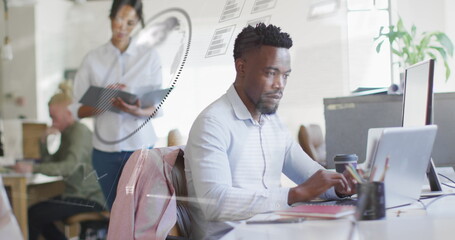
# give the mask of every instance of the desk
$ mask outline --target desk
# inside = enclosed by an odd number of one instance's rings
[[[10,173],[8,174],[2,174],[3,182],[9,196],[13,211],[25,239],[28,239],[28,220],[27,211],[29,206],[41,201],[45,200],[63,193],[64,188],[63,177],[51,177],[40,174],[27,175],[23,174]]]
[[[234,229],[224,236],[221,240],[262,239],[314,239],[323,240],[344,239],[348,240],[353,239],[383,240],[410,239],[415,240],[422,239],[429,240],[427,239],[440,240],[453,239],[454,233],[453,229],[455,221],[455,196],[448,196],[431,204],[427,211],[423,210],[421,204],[417,203],[399,210],[395,209],[388,210],[386,220],[364,221],[359,221],[353,228],[352,221],[348,219],[330,220],[311,220],[300,223],[286,224],[272,224],[250,225],[242,223],[237,225]],[[423,201],[428,203],[430,199]],[[350,230],[353,229],[352,236]]]
[[[234,229],[222,237],[221,240],[260,239],[311,239],[326,240],[341,239],[352,240],[356,239],[381,240],[411,239],[416,240],[422,239],[439,240],[454,239],[455,207],[455,195],[450,194],[433,202],[436,198],[421,200],[422,203],[416,202],[409,206],[387,210],[387,215],[385,220],[366,221],[360,221],[353,224],[353,219],[323,220],[310,220],[299,223],[281,224],[260,224],[250,225],[243,223],[235,225]],[[453,178],[455,174],[446,174]],[[428,206],[425,210],[423,203]],[[444,185],[444,189],[449,190]],[[442,178],[441,181],[445,182]]]

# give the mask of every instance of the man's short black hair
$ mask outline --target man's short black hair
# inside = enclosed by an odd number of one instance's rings
[[[257,27],[248,26],[243,29],[238,35],[235,41],[233,55],[235,60],[242,57],[245,53],[253,49],[258,48],[264,45],[288,49],[292,47],[292,40],[289,34],[284,32],[281,32],[281,28],[270,24],[266,26],[264,23],[260,23],[255,26]]]

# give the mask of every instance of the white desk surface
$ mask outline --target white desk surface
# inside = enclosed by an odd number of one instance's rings
[[[417,202],[409,206],[387,210],[387,216],[384,220],[366,221],[359,221],[355,225],[351,219],[326,220],[310,220],[299,223],[277,224],[245,224],[244,222],[236,225],[234,229],[221,238],[221,240],[266,239],[278,239],[282,240],[291,239],[300,239],[335,240],[339,239],[354,240],[364,239],[369,240],[409,239],[416,240],[438,240],[455,239],[455,195],[449,195],[432,202],[435,198],[421,200],[421,203]],[[453,178],[455,175],[453,172],[443,172]],[[425,209],[422,204],[428,205],[431,201],[432,203]],[[445,182],[441,177],[441,182]],[[443,188],[449,190],[444,185]],[[455,186],[452,182],[451,186]]]

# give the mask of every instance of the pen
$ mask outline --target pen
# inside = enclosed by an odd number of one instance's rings
[[[373,169],[370,174],[369,178],[369,182],[373,182],[374,180],[374,178],[377,168],[378,167],[374,166]]]
[[[389,156],[387,156],[385,162],[384,170],[381,177],[380,181],[382,182],[385,180],[385,176],[387,169],[388,171],[389,165]]]
[[[363,181],[360,176],[359,176],[354,168],[351,164],[350,164],[346,166],[346,168],[353,178],[356,179],[357,182],[362,183]]]

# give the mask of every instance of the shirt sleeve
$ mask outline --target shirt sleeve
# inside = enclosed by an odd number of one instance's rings
[[[151,68],[152,66],[152,78],[153,76],[152,82],[154,86],[158,86],[155,88],[159,89],[163,89],[162,68],[161,60],[159,56],[159,55],[156,50],[153,50],[152,55]],[[153,117],[154,118],[162,117],[164,113],[163,114],[163,110],[162,106],[164,105],[161,105],[160,109],[158,109],[156,113]],[[155,108],[156,107],[161,103],[159,102],[155,104]]]
[[[157,88],[162,88],[163,84],[162,73],[162,66],[160,57],[157,51],[156,50],[152,50],[151,55],[151,63],[150,61],[151,67],[151,74],[152,78],[151,81],[153,86],[157,86]]]
[[[254,190],[241,188],[233,186],[228,154],[229,144],[231,140],[231,134],[227,128],[212,118],[202,118],[195,121],[191,131],[188,143],[185,149],[185,154],[187,166],[191,171],[191,176],[198,203],[207,221],[234,221],[248,218],[259,213],[278,209],[286,207],[289,189],[285,188],[263,189]]]
[[[83,164],[81,157],[86,155],[82,153],[85,151],[84,145],[84,141],[91,138],[83,131],[72,131],[68,136],[68,138],[63,138],[62,136],[62,141],[69,141],[66,143],[62,143],[61,146],[54,155],[48,155],[43,163],[37,164],[34,167],[34,172],[43,174],[51,176],[61,176],[66,177],[70,175],[77,168],[78,164]]]
[[[303,150],[299,144],[288,135],[287,140],[287,149],[284,163],[283,172],[285,175],[297,184],[303,183],[317,171],[324,168],[319,164],[310,158]],[[334,187],[332,187],[320,196],[319,197],[323,199],[339,199],[335,192]]]
[[[88,62],[89,58],[89,56],[87,56],[82,63],[75,76],[73,90],[73,101],[69,108],[74,118],[77,120],[79,119],[78,115],[78,111],[79,109],[82,105],[79,101],[90,86],[90,67]]]

